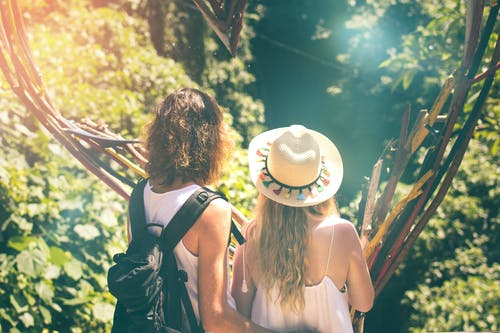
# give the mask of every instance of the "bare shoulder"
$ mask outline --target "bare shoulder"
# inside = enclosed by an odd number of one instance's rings
[[[195,224],[195,229],[194,230],[197,236],[196,240],[197,248],[197,253],[199,253],[200,262],[204,260],[210,261],[217,257],[226,253],[227,243],[230,231],[231,215],[231,207],[224,199],[214,199],[200,216]]]
[[[354,225],[349,221],[340,217],[335,216],[331,216],[322,221],[321,224],[318,226],[317,231],[322,234],[330,234],[332,227],[334,228],[336,237],[349,236],[356,233]]]
[[[256,224],[255,224],[254,220],[251,220],[241,225],[241,232],[244,237],[248,239],[249,238],[253,236],[255,229]]]
[[[338,248],[348,250],[346,251],[351,251],[359,241],[358,235],[354,225],[349,221],[345,219],[335,216],[331,216],[324,220],[320,225],[315,232],[318,240],[321,239],[325,243],[329,244],[331,239],[332,233],[332,227],[333,229],[335,242]]]
[[[212,211],[216,213],[227,213],[231,211],[231,206],[228,201],[225,200],[221,198],[218,198],[213,200],[207,208],[207,210]]]
[[[335,223],[335,232],[347,237],[357,236],[357,232],[353,223],[343,218],[337,218],[336,222]]]
[[[202,215],[201,217],[205,220],[221,219],[227,217],[231,215],[231,207],[229,203],[225,200],[221,198],[218,198],[213,200],[205,210]]]

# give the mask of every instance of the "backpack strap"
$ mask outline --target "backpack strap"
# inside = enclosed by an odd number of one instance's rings
[[[223,197],[220,193],[212,191],[209,189],[202,187],[194,192],[186,201],[176,214],[164,229],[161,237],[165,240],[169,250],[171,250],[175,247],[197,220],[199,217],[208,206],[212,200]]]
[[[226,197],[222,193],[214,191],[205,187],[201,187],[192,194],[163,231],[162,234],[168,245],[171,251],[179,242],[196,221],[203,212],[214,199],[221,198],[228,201]],[[245,240],[240,231],[232,219],[230,231],[241,246],[245,241]]]
[[[233,219],[232,218],[231,225],[231,230],[230,232],[232,233],[239,245],[243,245],[246,241],[240,230],[237,226]]]
[[[146,232],[145,228],[147,223],[146,218],[144,204],[144,189],[148,179],[141,179],[136,185],[133,189],[130,196],[129,203],[129,222],[131,227],[132,239],[137,238],[142,238],[142,235]]]
[[[205,188],[199,188],[190,196],[168,224],[163,230],[161,236],[161,243],[164,251],[172,252],[175,247],[181,240],[187,232],[194,224],[202,213],[208,206],[212,200],[223,197],[218,193]],[[178,270],[176,261],[174,257],[170,257],[170,265],[174,266],[178,276],[167,276],[167,280],[170,285],[175,284],[179,287],[170,291],[179,296],[182,303],[192,332],[203,332],[196,319],[191,301],[189,297],[185,283],[187,282],[188,277],[185,271]],[[167,307],[168,311],[167,317],[173,320],[180,318],[180,313],[175,310],[179,308],[175,303],[176,296],[170,299],[172,303]],[[181,323],[175,323],[176,326]]]
[[[214,199],[221,198],[227,201],[227,198],[221,193],[213,191],[205,187],[201,187],[194,192],[186,201],[162,232],[162,244],[166,245],[168,250],[172,251],[181,240],[187,232],[194,224],[203,212]],[[198,324],[194,312],[185,284],[188,278],[185,272],[179,270],[178,282],[180,282],[179,291],[180,295],[192,332],[201,332],[203,331]],[[231,231],[237,240],[240,244],[244,239],[239,230],[233,221],[231,221]]]

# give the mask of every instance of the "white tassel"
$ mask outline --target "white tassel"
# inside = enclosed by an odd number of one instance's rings
[[[246,279],[243,279],[242,283],[241,290],[243,293],[247,293],[248,292],[248,288],[247,284]]]
[[[248,291],[248,286],[246,280],[246,270],[245,257],[245,253],[246,245],[243,245],[243,278],[242,283],[241,290],[243,293],[247,293]]]

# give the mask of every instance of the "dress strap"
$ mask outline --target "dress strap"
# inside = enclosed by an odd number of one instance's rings
[[[331,258],[332,249],[333,245],[334,233],[335,224],[333,224],[331,233],[331,237],[330,242],[328,256],[325,272],[325,276],[328,274],[329,266]]]
[[[241,292],[246,293],[249,291],[246,276],[246,269],[247,271],[246,262],[246,248],[247,242],[243,243],[238,244],[242,247],[242,251],[243,259],[242,257],[243,271],[243,278],[241,288]],[[242,229],[243,237],[247,238],[248,229],[248,225],[246,228]]]

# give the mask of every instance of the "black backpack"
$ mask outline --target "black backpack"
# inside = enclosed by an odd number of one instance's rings
[[[125,333],[180,332],[183,326],[188,324],[192,333],[203,332],[196,319],[188,294],[185,283],[188,277],[186,272],[178,269],[173,250],[178,243],[213,199],[220,198],[227,200],[222,194],[206,188],[201,188],[194,192],[180,209],[166,227],[156,224],[146,222],[143,198],[144,189],[147,179],[138,183],[130,195],[129,210],[131,227],[133,236],[126,253],[116,254],[113,259],[115,263],[108,271],[108,289],[117,299],[113,323],[112,333]],[[244,238],[232,221],[231,231],[239,243],[244,243]],[[157,228],[161,230],[160,236],[156,236],[149,228]]]

